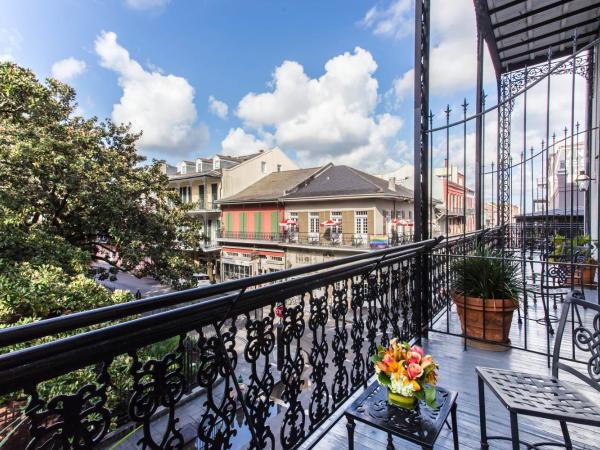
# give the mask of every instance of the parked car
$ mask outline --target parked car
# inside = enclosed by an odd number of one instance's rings
[[[194,275],[193,273],[193,277],[196,282],[196,286],[200,287],[203,286],[211,284],[211,282],[207,274],[203,273],[195,273]]]

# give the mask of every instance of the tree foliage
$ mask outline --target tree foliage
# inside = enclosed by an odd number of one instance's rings
[[[201,243],[200,232],[175,193],[170,190],[159,161],[146,162],[136,149],[137,134],[130,132],[129,126],[76,115],[76,94],[71,87],[52,78],[40,83],[31,71],[10,63],[0,63],[0,273],[0,304],[5,318],[10,317],[14,320],[30,315],[44,317],[122,301],[99,288],[91,278],[90,264],[97,259],[109,264],[110,270],[96,275],[113,278],[120,271],[127,271],[139,276],[151,276],[177,287],[190,285],[195,267],[193,258]]]

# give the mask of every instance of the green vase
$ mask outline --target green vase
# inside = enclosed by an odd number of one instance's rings
[[[398,394],[392,392],[388,388],[388,403],[405,409],[412,409],[415,407],[417,399],[413,395],[412,397],[408,397]]]

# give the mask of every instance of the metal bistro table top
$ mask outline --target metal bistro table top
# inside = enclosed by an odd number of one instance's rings
[[[411,410],[402,408],[389,404],[387,400],[387,388],[377,382],[373,382],[363,393],[345,412],[346,416],[401,438],[426,447],[432,447],[449,415],[457,397],[457,393],[440,387],[436,387],[437,397],[437,407],[433,409],[427,406],[424,401],[419,401],[416,407]]]

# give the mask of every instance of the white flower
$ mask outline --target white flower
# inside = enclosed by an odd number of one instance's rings
[[[404,376],[397,378],[394,376],[391,377],[391,382],[390,386],[391,392],[402,395],[406,397],[412,397],[414,394],[414,388],[412,383],[406,383],[406,377]]]

